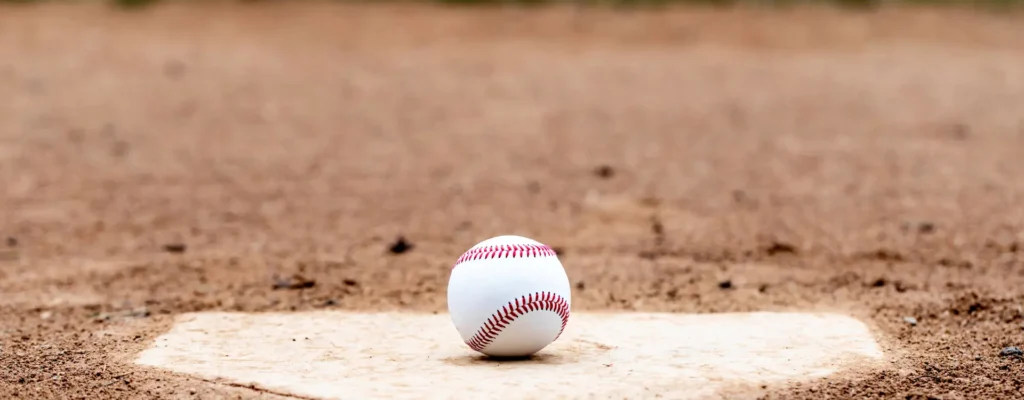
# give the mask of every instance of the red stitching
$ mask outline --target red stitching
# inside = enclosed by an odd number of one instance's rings
[[[569,304],[559,295],[549,292],[537,292],[516,299],[508,303],[489,317],[475,334],[466,343],[473,350],[480,351],[496,339],[505,328],[520,316],[533,311],[553,311],[561,317],[561,327],[556,339],[561,335],[567,324],[570,315]]]
[[[509,245],[483,246],[482,247],[472,248],[463,254],[455,263],[453,267],[466,262],[484,259],[507,258],[527,258],[556,256],[556,252],[547,245],[537,244],[511,244]]]

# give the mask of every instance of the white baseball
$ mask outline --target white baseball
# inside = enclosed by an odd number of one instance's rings
[[[452,270],[447,293],[450,317],[463,340],[472,350],[494,357],[518,357],[532,355],[556,340],[564,330],[570,315],[571,293],[569,279],[554,251],[550,247],[525,237],[507,235],[492,238],[476,244],[457,260]]]

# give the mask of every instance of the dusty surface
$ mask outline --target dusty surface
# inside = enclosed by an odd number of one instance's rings
[[[233,8],[182,6],[122,14],[98,7],[54,5],[0,8],[0,364],[0,398],[201,398],[273,396],[130,365],[131,358],[167,328],[172,316],[189,311],[394,310],[442,311],[449,266],[464,249],[489,236],[518,233],[558,247],[574,285],[574,309],[705,312],[746,311],[837,311],[865,320],[898,360],[889,368],[801,385],[764,388],[765,398],[1019,398],[1024,385],[1024,361],[999,354],[1004,347],[1024,345],[1024,121],[1024,27],[1017,15],[888,11],[880,13],[678,11],[666,14],[604,12],[260,5]],[[388,251],[400,235],[412,245],[399,255]]]
[[[192,375],[212,381],[255,386],[270,393],[322,399],[370,398],[421,399],[477,398],[482,399],[526,398],[666,398],[697,400],[758,392],[761,387],[830,376],[840,371],[867,370],[886,366],[884,355],[866,325],[845,315],[822,313],[708,313],[704,314],[616,312],[610,313],[575,313],[563,336],[530,359],[494,361],[463,345],[447,314],[421,313],[375,313],[316,310],[307,312],[265,313],[237,313],[207,312],[180,315],[176,324],[139,355],[135,363]]]

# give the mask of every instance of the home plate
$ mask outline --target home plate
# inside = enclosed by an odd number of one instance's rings
[[[777,385],[827,376],[838,371],[876,367],[885,357],[865,325],[850,317],[834,314],[781,313],[687,314],[602,313],[574,313],[564,335],[531,359],[518,361],[492,361],[463,345],[447,315],[384,313],[313,312],[274,314],[204,313],[182,315],[174,327],[138,356],[137,363],[234,385],[249,386],[273,393],[311,399],[346,398],[618,398],[661,397],[688,399],[753,396],[762,385]]]

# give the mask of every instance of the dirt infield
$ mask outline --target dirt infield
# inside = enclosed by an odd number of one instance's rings
[[[285,398],[274,394],[134,365],[130,361],[168,329],[176,315],[199,311],[280,312],[324,310],[444,312],[448,270],[461,251],[488,237],[507,233],[528,236],[556,247],[574,285],[573,310],[704,313],[770,311],[843,313],[867,323],[891,359],[886,367],[764,389],[757,395],[772,399],[873,398],[1012,399],[1024,392],[1024,359],[1007,347],[1024,347],[1024,25],[1021,16],[902,10],[861,13],[818,10],[622,12],[618,11],[255,4],[235,7],[180,5],[126,13],[85,5],[0,6],[0,379],[0,398]]]

